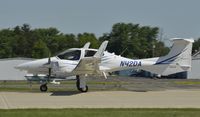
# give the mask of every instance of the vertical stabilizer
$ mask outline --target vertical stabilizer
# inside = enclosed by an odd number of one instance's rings
[[[191,60],[192,44],[194,41],[193,39],[175,38],[172,39],[173,43],[172,47],[169,53],[165,56],[164,56],[157,58],[157,59],[154,65],[150,67],[145,67],[141,69],[145,70],[150,71],[150,72],[162,75],[168,75],[176,73],[185,71],[189,71],[191,68]]]
[[[191,39],[186,39],[174,38],[172,41],[174,42],[172,46],[171,51],[166,56],[162,57],[160,57],[156,64],[160,64],[173,63],[177,63],[182,66],[191,66],[191,57],[192,47],[192,43],[195,41]]]

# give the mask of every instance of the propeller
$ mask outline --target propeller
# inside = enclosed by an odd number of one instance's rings
[[[48,75],[47,80],[49,83],[50,79],[52,70],[51,65],[51,59],[50,55],[51,56],[49,51],[48,63],[49,67],[48,68]]]

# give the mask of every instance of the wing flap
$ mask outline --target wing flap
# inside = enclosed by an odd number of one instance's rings
[[[95,74],[99,73],[99,64],[98,66],[100,59],[93,57],[86,57],[82,59],[81,59],[79,63],[75,69],[74,68],[73,73],[78,74]]]

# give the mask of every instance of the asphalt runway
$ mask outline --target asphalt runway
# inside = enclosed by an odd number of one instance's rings
[[[189,90],[175,90],[153,91],[140,92],[134,91],[97,91],[84,93],[80,93],[75,91],[67,92],[54,92],[46,93],[14,92],[0,92],[0,108],[3,109],[29,108],[200,108],[200,90],[191,89]]]

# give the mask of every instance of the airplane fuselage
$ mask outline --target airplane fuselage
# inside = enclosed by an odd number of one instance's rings
[[[110,53],[106,51],[105,51],[100,63],[99,64],[99,70],[106,73],[121,70],[132,69],[132,68],[136,69],[141,67],[144,66],[151,65],[155,64],[155,61],[152,61],[147,59],[138,59],[136,60],[123,57],[119,55],[115,55],[114,53]],[[78,60],[68,60],[59,58],[59,56],[54,56],[56,57],[51,57],[51,59],[52,63],[56,63],[54,65],[55,69],[51,70],[54,72],[52,74],[56,76],[57,77],[66,77],[70,76],[77,75],[72,72],[76,67],[78,64],[80,59]],[[48,70],[46,64],[48,60],[48,58],[43,58],[45,59],[40,59],[22,64],[16,67],[20,68],[19,69],[28,71],[28,73],[36,75],[41,74],[48,74]],[[77,49],[81,51],[81,53],[80,58],[84,57],[85,53],[85,49]],[[98,50],[94,49],[86,49],[88,50],[96,52]],[[157,58],[153,59],[155,60]],[[75,48],[74,50],[76,50]]]

